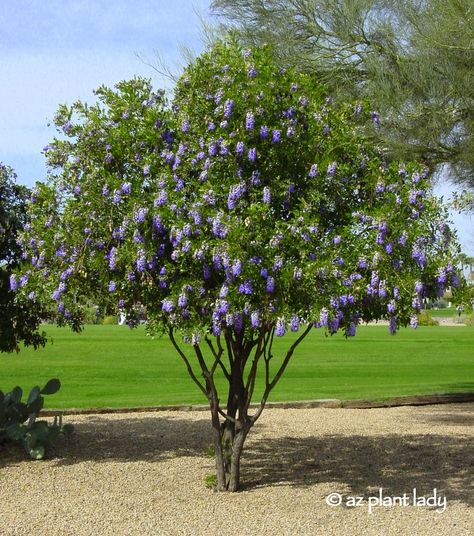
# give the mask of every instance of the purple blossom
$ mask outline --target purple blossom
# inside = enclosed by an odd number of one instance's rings
[[[61,296],[61,292],[57,289],[55,290],[54,290],[51,296],[51,298],[55,301],[59,301],[59,300]]]
[[[188,132],[190,128],[190,123],[187,119],[182,122],[181,127],[182,132],[184,133]]]
[[[283,258],[280,256],[276,256],[274,260],[273,268],[273,272],[276,272],[280,270],[283,266]]]
[[[268,276],[266,280],[266,292],[269,293],[273,293],[275,290],[275,280],[272,276]]]
[[[299,330],[300,326],[300,320],[298,316],[297,315],[293,315],[290,319],[290,329],[292,332],[296,332]]]
[[[135,212],[133,218],[136,223],[143,223],[145,220],[148,213],[148,209],[146,208],[141,207],[136,211]]]
[[[242,155],[243,155],[244,151],[244,142],[242,141],[238,141],[236,145],[236,153]]]
[[[327,308],[322,308],[320,312],[319,322],[321,325],[322,326],[326,326],[328,325],[329,313]]]
[[[417,295],[416,297],[413,298],[412,303],[412,307],[418,312],[422,311],[421,310],[421,302]]]
[[[385,184],[381,182],[378,182],[376,186],[375,191],[377,194],[381,194],[385,192]]]
[[[272,203],[271,202],[271,192],[269,187],[267,185],[263,190],[263,195],[262,197],[263,203],[268,204]]]
[[[248,151],[248,160],[251,162],[255,162],[257,154],[256,149],[257,148],[250,148]]]
[[[351,322],[349,325],[349,327],[347,329],[347,335],[348,337],[352,337],[356,335],[356,324],[355,322]]]
[[[137,269],[140,272],[144,272],[146,269],[147,265],[145,253],[143,249],[139,250],[136,263]]]
[[[208,154],[212,157],[217,156],[219,149],[218,144],[215,142],[213,142],[209,145],[208,150]],[[209,167],[210,163],[209,161],[208,163],[206,163],[207,168],[206,169]]]
[[[143,174],[144,176],[148,176],[150,173],[150,167],[149,165],[145,165],[143,168]]]
[[[278,337],[284,336],[286,332],[286,324],[284,318],[280,317],[277,320],[276,324],[276,328],[275,333]]]
[[[373,124],[378,125],[380,124],[380,117],[378,112],[374,111],[371,112],[371,117]]]
[[[215,124],[211,121],[209,121],[207,127],[208,131],[214,131],[216,127],[215,128]]]
[[[334,176],[336,172],[337,168],[337,162],[333,162],[329,164],[327,170],[327,175],[330,176]]]
[[[416,315],[412,315],[410,319],[410,327],[414,329],[417,329],[418,325],[418,316]]]
[[[405,246],[408,238],[406,231],[403,231],[401,235],[398,240],[398,244],[402,246]]]
[[[242,271],[242,263],[240,259],[236,259],[232,265],[232,274],[236,277],[240,276]]]
[[[178,300],[177,302],[179,307],[181,308],[185,308],[187,305],[188,304],[188,300],[187,295],[183,292],[181,292],[178,298]]]
[[[123,309],[125,306],[125,300],[123,299],[119,299],[118,302],[118,307],[119,309]]]
[[[250,316],[251,324],[251,325],[253,328],[257,328],[261,327],[261,322],[260,318],[259,313],[258,311],[253,311]]]
[[[234,314],[233,325],[236,332],[241,332],[243,327],[243,318],[241,313],[237,312]]]
[[[309,172],[309,177],[313,178],[317,176],[318,172],[318,165],[316,164],[312,164],[312,165]]]
[[[254,65],[250,66],[247,73],[250,78],[254,78],[256,77],[258,73]]]
[[[421,269],[422,268],[426,265],[426,258],[424,254],[419,248],[415,247],[414,246],[412,253],[412,257]]]
[[[171,313],[174,309],[174,304],[172,300],[168,299],[164,299],[162,302],[162,310],[167,313]]]
[[[392,316],[389,321],[389,330],[391,334],[395,334],[397,330],[397,324],[396,317]]]
[[[227,119],[229,118],[232,112],[234,105],[234,101],[231,99],[227,99],[224,104],[224,118]]]
[[[246,115],[246,119],[245,126],[246,130],[253,130],[255,125],[255,120],[254,115],[252,111],[248,111]]]
[[[423,291],[423,283],[419,281],[418,280],[415,284],[415,290],[418,295],[421,295]]]
[[[120,204],[121,200],[121,194],[120,190],[116,190],[118,189],[114,190],[113,201],[114,204]]]
[[[330,321],[328,326],[331,333],[335,333],[338,331],[340,323],[340,321],[338,317],[335,317]]]
[[[368,265],[367,261],[364,257],[360,257],[362,258],[359,258],[357,265],[359,269],[366,269]]]
[[[275,143],[279,143],[281,138],[281,134],[280,130],[273,130],[272,135],[272,142]]]
[[[108,255],[108,265],[110,270],[115,270],[117,262],[117,249],[114,247],[112,247]]]
[[[9,281],[10,283],[10,290],[15,291],[18,289],[18,285],[17,278],[15,274],[12,274],[10,277]]]
[[[253,285],[252,280],[248,279],[239,285],[238,292],[241,294],[248,295],[252,295],[253,293]]]
[[[157,208],[158,206],[162,206],[166,204],[167,202],[167,192],[164,190],[162,190],[158,193],[158,197],[155,199],[154,203],[154,207]]]
[[[33,291],[31,291],[28,295],[28,299],[32,301],[34,301],[36,298],[36,293]]]
[[[385,250],[387,254],[391,255],[393,252],[393,244],[394,243],[390,242],[385,246]]]
[[[263,139],[267,139],[269,134],[269,130],[267,126],[266,125],[262,125],[260,129],[260,139],[265,140]]]
[[[224,224],[221,222],[223,216],[222,213],[218,213],[213,219],[212,217],[212,231],[213,235],[219,238],[224,238],[227,236],[228,232],[228,227]]]
[[[394,300],[390,300],[387,306],[387,312],[392,315],[396,312],[396,304]]]
[[[448,277],[446,272],[445,269],[440,269],[437,276],[437,282],[441,284],[445,284],[447,281]]]
[[[110,281],[108,287],[109,294],[110,293],[112,293],[116,291],[116,283],[114,281]]]

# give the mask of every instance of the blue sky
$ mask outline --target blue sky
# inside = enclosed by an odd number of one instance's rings
[[[54,129],[47,126],[60,103],[71,103],[77,99],[93,101],[92,90],[103,84],[111,86],[118,81],[140,75],[152,78],[157,87],[171,85],[146,63],[158,66],[157,53],[172,67],[182,62],[181,47],[186,45],[198,53],[203,49],[200,21],[197,13],[207,16],[210,0],[84,0],[2,0],[0,16],[0,70],[2,78],[0,85],[0,161],[13,167],[18,175],[18,182],[32,186],[38,180],[45,180],[45,170],[42,149],[54,136]],[[474,220],[472,216],[453,216],[464,251],[474,256]],[[436,190],[448,198],[453,187],[444,182]]]

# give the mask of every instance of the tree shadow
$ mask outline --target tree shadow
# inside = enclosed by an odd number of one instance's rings
[[[108,419],[103,416],[89,416],[74,422],[74,416],[65,417],[65,422],[74,424],[74,433],[68,437],[60,436],[54,444],[48,448],[46,459],[57,465],[72,465],[86,461],[103,462],[114,462],[139,461],[154,462],[176,457],[205,455],[212,441],[210,421],[205,418],[197,420],[163,417],[158,413],[154,415],[144,415],[134,418],[116,416],[112,419]],[[17,464],[29,458],[19,446],[6,445],[4,453],[0,453],[0,466]]]
[[[367,496],[383,488],[384,495],[397,496],[409,493],[416,487],[419,496],[431,494],[434,488],[449,500],[458,500],[474,506],[473,476],[474,472],[474,451],[471,438],[466,435],[451,436],[445,433],[367,436],[361,435],[315,435],[308,437],[264,437],[265,429],[271,428],[271,421],[257,424],[249,435],[242,462],[242,479],[243,489],[250,491],[263,487],[285,485],[303,487],[324,483],[334,483],[334,491],[343,491],[354,495]],[[180,417],[163,416],[159,414],[131,418],[127,416],[105,419],[100,416],[92,416],[75,423],[71,416],[67,419],[75,425],[75,434],[66,438],[62,437],[48,452],[48,462],[60,467],[90,461],[98,463],[141,461],[153,463],[177,457],[202,457],[208,454],[212,440],[210,423],[207,414],[197,420]],[[17,465],[27,460],[26,454],[17,448],[7,447],[6,452],[0,453],[0,467]],[[470,422],[471,414],[459,413],[459,405],[454,413],[440,407],[438,417],[421,413],[417,418],[437,419],[445,417],[451,419],[466,417]]]
[[[418,495],[432,494],[434,487],[449,500],[459,500],[470,505],[474,505],[474,452],[472,439],[465,436],[452,437],[440,434],[394,435],[387,436],[339,435],[314,436],[305,438],[281,437],[268,441],[257,438],[249,444],[244,461],[245,485],[248,490],[263,486],[287,484],[301,487],[322,483],[335,482],[335,492],[338,486],[349,487],[348,493],[360,496],[370,495],[382,487],[385,495],[400,496],[417,488]]]
[[[467,427],[465,428],[468,429],[474,425],[474,408],[473,404],[457,404],[454,406],[448,404],[446,405],[432,406],[426,411],[420,408],[416,416],[412,417],[419,421],[423,421],[430,424],[434,429],[437,425],[442,426],[450,425]]]

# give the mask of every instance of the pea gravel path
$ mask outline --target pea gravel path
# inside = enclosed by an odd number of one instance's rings
[[[449,405],[362,410],[336,409],[267,409],[249,436],[243,467],[244,490],[237,494],[218,494],[204,487],[204,478],[213,471],[213,461],[206,453],[210,442],[208,414],[204,412],[168,412],[91,416],[69,416],[66,421],[76,424],[75,435],[59,443],[45,462],[31,462],[10,449],[0,455],[0,536],[66,536],[251,535],[382,536],[472,536],[474,532],[474,443],[473,438],[474,404]],[[427,507],[377,507],[370,516],[366,507],[327,506],[325,496],[338,491],[343,497],[376,495],[381,486],[384,496],[400,496],[416,487],[419,495],[430,496],[434,487],[447,501],[447,510],[441,514]]]

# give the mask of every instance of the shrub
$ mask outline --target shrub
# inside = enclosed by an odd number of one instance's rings
[[[100,318],[97,313],[98,310],[97,307],[90,307],[85,310],[84,315],[84,324],[92,325],[96,325],[101,323]]]
[[[448,307],[448,302],[446,299],[442,298],[441,298],[435,302],[435,306],[439,309],[444,309]]]
[[[432,317],[428,312],[424,311],[418,315],[418,325],[421,326],[435,326],[439,325],[439,322],[433,318]]]
[[[60,388],[60,380],[51,378],[41,390],[38,385],[32,388],[26,401],[22,403],[23,390],[18,386],[6,394],[0,391],[0,444],[9,441],[21,443],[32,459],[42,459],[46,451],[46,447],[52,445],[60,434],[69,435],[73,432],[73,426],[69,424],[62,425],[62,417],[55,417],[54,423],[36,420],[44,404],[44,396],[56,393]]]
[[[118,317],[115,315],[111,315],[103,318],[102,322],[102,325],[113,325],[118,324]]]
[[[465,325],[470,326],[474,326],[474,314],[469,314],[471,315],[467,315],[464,320]]]

